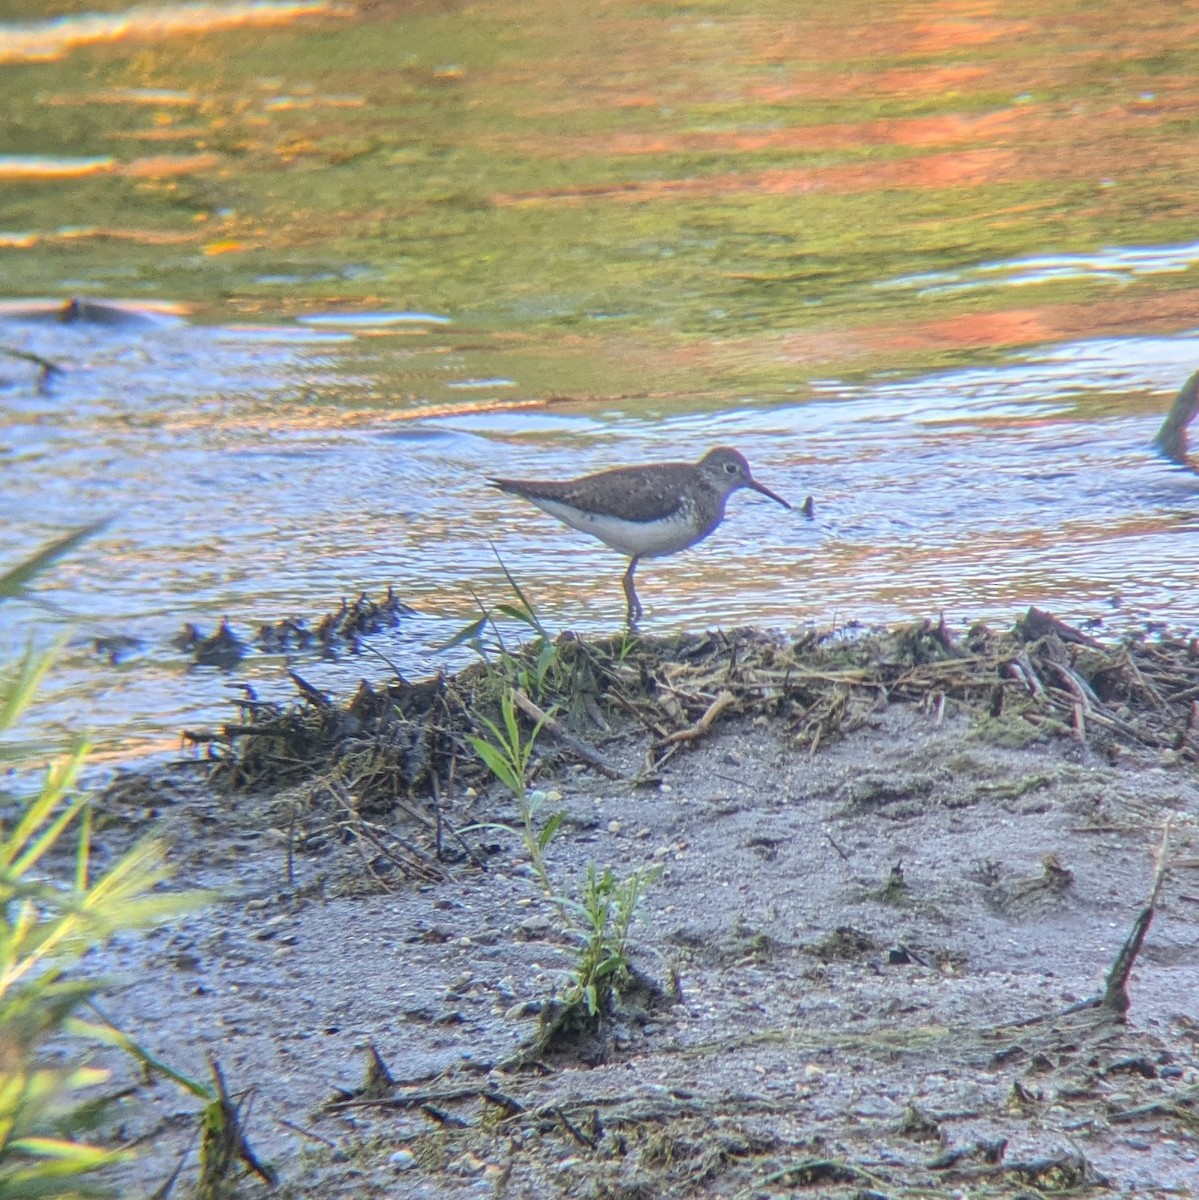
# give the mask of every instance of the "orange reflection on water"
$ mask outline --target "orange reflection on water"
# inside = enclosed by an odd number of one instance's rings
[[[499,206],[581,202],[591,200],[622,200],[634,202],[684,197],[703,198],[749,194],[800,194],[819,190],[847,193],[894,187],[919,188],[940,188],[982,185],[1011,177],[1017,160],[1013,151],[1000,147],[985,147],[972,150],[926,155],[910,159],[821,167],[768,169],[763,171],[727,173],[705,177],[656,180],[632,180],[523,193],[493,195],[490,200]]]
[[[1100,550],[1121,543],[1133,548],[1162,534],[1170,526],[1157,514],[1138,513],[1106,523],[1102,528],[1064,518],[1058,527],[1030,527],[1016,523],[1001,532],[974,530],[949,546],[900,541],[859,564],[871,577],[871,593],[900,607],[917,610],[924,604],[937,604],[942,592],[946,563],[952,559],[957,573],[969,580],[969,589],[981,611],[1058,600],[1076,604],[1081,596],[1096,594],[1095,582],[1086,570],[1086,547],[1093,546]],[[996,569],[998,563],[1006,563],[1006,569]]]
[[[88,158],[57,158],[46,156],[0,156],[0,179],[50,179],[59,178],[68,179],[108,173],[116,170],[116,160],[108,156]]]
[[[993,19],[957,19],[948,16],[938,19],[922,20],[913,27],[909,47],[913,53],[931,54],[984,45],[1003,39],[1013,39],[1028,33],[1033,27],[1031,22]]]
[[[84,93],[61,93],[41,97],[40,104],[50,107],[65,107],[101,105],[131,105],[152,106],[157,108],[191,106],[199,104],[199,98],[194,92],[175,89],[119,87]]]
[[[537,138],[520,141],[515,147],[523,154],[551,157],[607,157],[707,153],[756,153],[766,151],[824,151],[880,145],[923,147],[1020,135],[1020,124],[1029,122],[1034,110],[1023,106],[982,114],[953,113],[909,118],[882,119],[860,123],[806,125],[780,129],[704,130],[614,133],[607,136],[581,135],[572,139]]]
[[[1053,334],[1045,322],[1045,315],[1035,308],[968,313],[938,321],[930,322],[906,332],[896,331],[888,340],[890,345],[898,349],[926,349],[940,347],[999,347],[1037,344],[1050,340]]]
[[[780,103],[865,95],[890,95],[899,98],[918,96],[942,96],[977,87],[992,73],[987,67],[972,65],[963,65],[902,68],[851,72],[802,77],[783,83],[773,82],[753,85],[746,89],[747,98],[766,103]]]
[[[198,3],[140,7],[108,14],[84,14],[22,24],[0,25],[0,63],[48,61],[62,57],[80,46],[134,39],[154,39],[190,34],[205,34],[238,27],[278,25],[311,15],[352,16],[353,9],[324,0],[259,0],[259,2],[218,5]]]
[[[52,234],[40,235],[39,240],[49,245],[57,241],[78,241],[90,239],[124,241],[145,245],[156,245],[165,246],[190,244],[199,240],[199,233],[157,229],[143,229],[106,226],[78,226],[63,228]]]
[[[47,156],[0,156],[0,178],[8,180],[24,180],[73,179],[98,175],[113,175],[136,178],[161,177],[199,173],[213,169],[221,163],[221,157],[210,152],[185,155],[159,155],[142,157],[123,163],[110,156],[87,158],[58,158]]]
[[[228,433],[240,430],[259,431],[274,429],[291,432],[331,429],[369,428],[439,417],[458,417],[471,414],[545,409],[575,399],[571,397],[547,397],[523,400],[502,398],[467,402],[432,403],[400,408],[364,408],[356,409],[311,407],[302,409],[294,405],[274,412],[260,411],[245,419],[229,416],[222,419],[222,430]],[[162,428],[177,433],[209,427],[211,418],[207,413],[177,416],[163,423]],[[604,397],[605,401],[620,398]]]
[[[905,351],[1010,348],[1107,335],[1124,335],[1172,331],[1193,321],[1199,309],[1199,288],[1154,295],[1131,295],[1093,303],[1053,304],[972,312],[933,320],[871,324],[856,327],[801,331],[765,340],[745,339],[727,340],[720,346],[719,355],[736,358],[768,355],[780,360],[810,363],[850,360]]]
[[[159,143],[177,141],[191,141],[208,136],[211,131],[205,126],[161,126],[152,129],[138,130],[116,130],[110,135],[115,139],[148,143]]]
[[[222,163],[221,155],[205,152],[186,155],[160,155],[141,157],[119,166],[117,173],[123,176],[135,178],[162,177],[201,173],[212,170]]]
[[[957,92],[981,88],[987,85],[993,72],[984,67],[975,65],[947,66],[883,70],[868,80],[858,79],[858,87],[849,91],[866,92],[876,89],[881,94],[904,98],[951,95]]]
[[[256,244],[232,239],[207,243],[203,246],[201,251],[205,256],[212,257],[230,253],[235,253],[256,248]]]

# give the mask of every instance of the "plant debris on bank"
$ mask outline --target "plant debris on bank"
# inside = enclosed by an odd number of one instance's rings
[[[787,721],[797,748],[810,753],[860,727],[880,707],[893,703],[917,704],[943,715],[948,704],[960,704],[971,714],[981,736],[1012,744],[1060,735],[1086,742],[1113,760],[1127,747],[1154,748],[1171,760],[1193,762],[1199,754],[1199,639],[1163,636],[1103,644],[1034,607],[1008,632],[977,625],[960,635],[931,620],[880,632],[812,631],[790,639],[747,628],[660,638],[624,635],[588,641],[566,632],[553,641],[553,670],[542,674],[537,688],[519,689],[529,726],[551,707],[561,752],[603,769],[602,743],[620,723],[640,725],[653,739],[640,780],[651,783],[657,770],[683,746],[704,736],[722,717],[767,715]],[[361,686],[348,703],[336,703],[293,673],[299,695],[291,705],[259,701],[252,695],[239,702],[243,718],[214,732],[184,735],[207,748],[217,765],[215,775],[230,791],[269,789],[334,772],[360,811],[388,811],[397,803],[447,795],[459,781],[478,782],[483,768],[466,739],[497,713],[501,687],[526,681],[546,643],[539,639],[515,652],[510,680],[483,662],[452,676]]]

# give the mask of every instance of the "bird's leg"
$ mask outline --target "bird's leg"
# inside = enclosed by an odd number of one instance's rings
[[[623,578],[623,586],[627,601],[627,623],[630,629],[635,628],[643,613],[642,606],[636,594],[634,583],[634,572],[639,558],[635,556],[631,558],[629,566]]]

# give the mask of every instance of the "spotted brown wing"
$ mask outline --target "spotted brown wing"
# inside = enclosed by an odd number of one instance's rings
[[[632,467],[618,468],[568,481],[531,481],[492,479],[490,483],[501,490],[533,501],[543,499],[565,504],[600,515],[628,521],[649,522],[667,519],[677,512],[682,505],[681,484],[694,467],[689,464],[669,464],[655,464],[653,468]]]

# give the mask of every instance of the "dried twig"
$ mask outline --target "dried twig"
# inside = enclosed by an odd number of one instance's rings
[[[43,393],[48,389],[48,385],[51,379],[62,373],[62,369],[54,362],[35,353],[0,345],[0,353],[16,359],[28,362],[39,368],[38,387],[38,392]]]
[[[456,1088],[428,1090],[394,1094],[389,1096],[343,1096],[330,1101],[324,1105],[325,1111],[334,1112],[358,1108],[378,1108],[393,1109],[424,1108],[469,1099],[478,1099],[494,1105],[510,1116],[524,1113],[526,1109],[523,1104],[511,1096],[487,1085],[469,1085]]]
[[[628,776],[608,761],[594,749],[565,730],[553,716],[543,710],[520,689],[513,689],[514,701],[521,710],[534,721],[539,722],[544,730],[574,754],[609,778],[621,780],[626,780]]]
[[[569,1134],[580,1144],[591,1150],[595,1150],[598,1144],[595,1139],[586,1134],[573,1122],[568,1118],[560,1106],[554,1109],[554,1114]]]
[[[359,839],[356,843],[368,871],[384,889],[391,890],[371,864],[362,845],[362,840],[368,841],[389,861],[408,877],[417,876],[428,882],[439,882],[445,879],[445,872],[426,855],[395,832],[368,821],[358,812],[344,786],[334,781],[325,781],[325,788],[348,818],[344,826]],[[402,857],[389,842],[399,846],[409,857]]]
[[[1157,854],[1157,865],[1148,899],[1137,917],[1108,974],[1101,1007],[1123,1020],[1132,1004],[1127,990],[1128,980],[1156,910],[1156,905],[1169,865],[1168,855],[1170,824],[1168,819],[1164,824],[1161,842]]]
[[[691,726],[668,735],[664,740],[666,745],[697,740],[707,732],[724,711],[737,701],[731,690],[722,690],[712,701],[700,719]]]

